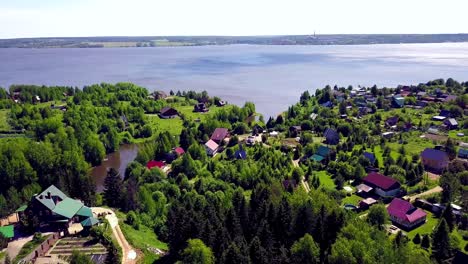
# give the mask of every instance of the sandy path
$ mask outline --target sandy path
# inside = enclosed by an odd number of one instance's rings
[[[439,193],[443,191],[443,189],[439,186],[437,186],[433,188],[422,193],[407,197],[411,200],[409,201],[412,202],[417,198],[423,197],[429,195],[436,193]]]
[[[23,246],[28,242],[32,240],[33,236],[28,236],[30,237],[21,238],[13,241],[9,243],[7,249],[7,253],[10,257],[11,260],[13,260],[18,254]]]
[[[118,220],[115,213],[111,209],[94,207],[93,206],[92,210],[95,215],[106,213],[106,218],[109,222],[110,226],[111,226],[114,237],[122,249],[122,264],[132,264],[136,263],[137,256],[136,252],[130,245],[123,234],[118,224]]]
[[[303,187],[306,191],[306,192],[310,192],[310,188],[307,182],[305,181],[305,177],[303,177],[301,181],[301,183]],[[295,167],[299,167],[299,159],[297,160],[292,160],[293,166]]]

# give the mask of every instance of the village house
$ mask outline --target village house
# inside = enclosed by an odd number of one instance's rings
[[[216,128],[212,135],[211,135],[210,139],[217,143],[218,145],[220,144],[229,137],[229,133],[228,129],[224,128]]]
[[[436,115],[438,116],[434,116],[433,115],[432,120],[437,121],[443,121],[447,118],[444,116]]]
[[[369,159],[369,161],[372,167],[374,165],[376,158],[374,154],[369,152],[364,152],[363,155],[368,161]]]
[[[333,108],[333,103],[331,101],[327,101],[327,102],[321,104],[322,107]]]
[[[450,161],[448,156],[446,152],[443,151],[430,148],[426,148],[421,154],[421,159],[424,166],[427,170],[430,170],[434,172],[440,173],[445,169],[446,169]]]
[[[157,167],[158,168],[162,170],[166,167],[166,164],[162,161],[158,161],[153,160],[149,161],[146,165],[146,166],[150,171],[153,168]]]
[[[464,159],[468,159],[468,149],[466,149],[460,148],[458,152],[458,158]]]
[[[291,126],[289,129],[291,137],[295,137],[300,134],[302,130],[301,126]]]
[[[163,91],[156,91],[154,92],[153,92],[152,96],[154,100],[157,100],[164,99],[168,97],[166,93]]]
[[[69,230],[76,224],[81,224],[82,228],[90,227],[89,223],[97,224],[98,220],[94,217],[90,208],[84,205],[81,201],[70,198],[53,185],[51,185],[41,193],[33,196],[26,209],[24,214],[33,215],[37,217],[41,226],[44,226],[68,233],[72,233]]]
[[[387,211],[392,222],[393,223],[402,227],[408,230],[412,229],[415,227],[425,223],[427,214],[421,209],[415,207],[410,203],[406,201],[399,198],[394,198],[388,207],[387,206]]]
[[[376,172],[370,172],[366,177],[362,179],[362,183],[357,188],[360,193],[365,193],[369,194],[373,190],[375,194],[376,194],[382,197],[393,197],[399,194],[401,186],[399,182],[392,178],[387,176],[385,176]]]
[[[447,118],[451,117],[451,114],[449,110],[446,110],[444,109],[440,111],[439,116],[445,117]]]
[[[360,210],[366,210],[371,206],[377,203],[377,202],[378,201],[373,198],[369,197],[365,199],[364,199],[359,202],[358,206]]]
[[[5,226],[0,226],[0,234],[2,235],[10,241],[14,238],[15,234],[14,227],[13,225],[7,225]]]
[[[327,128],[324,133],[324,136],[326,140],[325,142],[330,145],[336,145],[339,143],[340,137],[338,133],[338,132],[333,129],[329,128]]]
[[[394,95],[392,98],[391,103],[394,108],[400,108],[404,107],[405,101],[404,97],[403,97],[400,95]]]
[[[387,118],[385,122],[386,127],[391,128],[396,128],[396,126],[399,120],[399,117],[397,116],[394,116]]]
[[[205,113],[203,112],[208,112],[209,110],[205,103],[198,103],[194,106],[194,110],[192,111],[196,112],[200,112]]]
[[[221,107],[225,106],[227,103],[226,101],[220,100],[215,102],[216,106]]]
[[[169,119],[177,117],[179,114],[177,110],[171,107],[165,107],[160,110],[160,115],[159,113],[160,118],[165,119]]]
[[[318,162],[322,162],[329,154],[330,153],[330,149],[327,147],[322,145],[317,149],[316,153],[311,156],[310,159]]]
[[[235,153],[235,155],[234,155],[236,159],[246,160],[245,159],[247,158],[247,154],[245,150],[243,149],[242,144],[239,144],[239,148]]]
[[[453,130],[458,129],[458,122],[453,118],[449,118],[447,119],[443,122],[444,129],[445,128],[447,130]]]
[[[214,141],[210,139],[209,141],[205,143],[205,148],[208,156],[213,156],[217,153],[219,149],[219,145]]]

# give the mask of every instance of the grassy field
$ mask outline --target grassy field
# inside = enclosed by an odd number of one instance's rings
[[[439,220],[438,218],[434,216],[431,212],[425,210],[425,211],[427,214],[426,221],[427,219],[426,223],[408,232],[408,237],[411,241],[413,239],[415,235],[419,233],[421,236],[425,234],[432,234],[433,229],[437,224]]]
[[[336,186],[333,180],[329,174],[325,171],[319,171],[313,173],[318,176],[320,181],[320,186],[321,186],[328,189],[335,189]]]
[[[0,130],[6,131],[4,130],[10,130],[11,128],[7,121],[8,115],[10,110],[0,110]]]
[[[183,122],[179,117],[171,119],[162,119],[156,114],[149,114],[145,115],[149,118],[149,123],[153,129],[153,132],[158,133],[167,131],[173,135],[178,135],[181,133],[183,126]]]
[[[342,201],[342,205],[349,204],[357,206],[359,202],[360,201],[364,198],[358,196],[354,194],[350,195],[352,196],[346,196]]]
[[[0,252],[0,261],[2,261],[6,256],[6,252]]]
[[[120,226],[122,231],[129,242],[132,246],[142,251],[144,255],[143,263],[152,263],[160,257],[150,250],[153,248],[164,250],[168,250],[168,247],[166,243],[159,241],[156,235],[153,230],[143,225],[141,225],[139,230],[134,229],[133,227],[124,223],[125,215],[118,211],[117,215],[120,221]]]

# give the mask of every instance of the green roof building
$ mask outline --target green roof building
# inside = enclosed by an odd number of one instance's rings
[[[80,200],[70,198],[55,186],[51,185],[41,193],[33,197],[27,208],[20,207],[18,211],[29,214],[37,215],[42,226],[51,226],[63,231],[67,230],[72,224],[84,222],[87,225],[94,225],[99,222],[94,217],[91,209],[83,204]],[[92,218],[95,220],[88,220]]]
[[[5,237],[9,239],[12,239],[14,236],[14,226],[12,225],[7,225],[9,226],[4,226],[0,227],[0,233]]]

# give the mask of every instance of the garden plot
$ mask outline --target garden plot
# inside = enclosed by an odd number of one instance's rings
[[[71,237],[67,237],[60,240],[50,249],[46,256],[55,256],[60,258],[66,260],[72,255],[73,251],[78,251],[85,254],[90,255],[95,263],[104,263],[105,258],[107,254],[106,248],[95,239],[90,237],[78,238]]]

